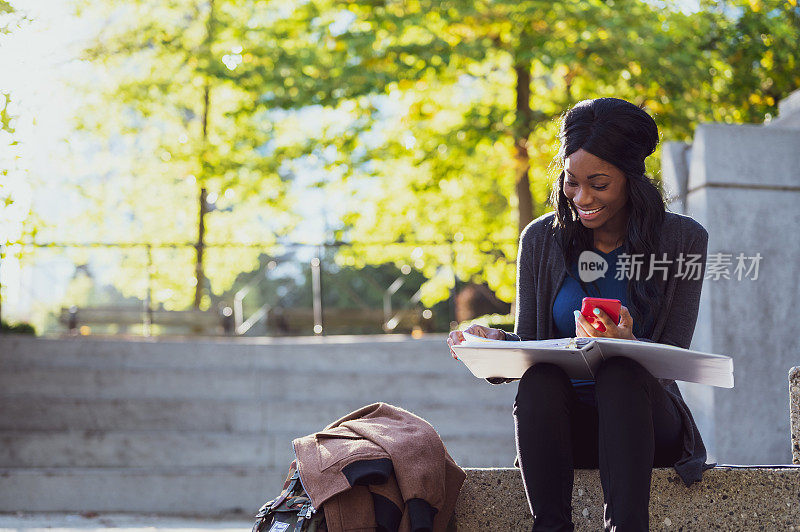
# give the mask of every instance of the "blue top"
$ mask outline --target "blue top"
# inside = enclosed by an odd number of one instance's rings
[[[571,263],[568,273],[558,291],[553,306],[553,315],[558,338],[567,338],[575,336],[575,325],[574,310],[580,310],[583,297],[597,297],[621,300],[622,305],[631,308],[627,301],[627,287],[628,279],[615,279],[617,268],[617,260],[624,247],[620,246],[607,254],[593,247],[593,251],[605,259],[608,264],[608,268],[603,276],[592,283],[584,283],[588,292],[584,292],[579,282],[577,263]],[[595,405],[594,394],[594,380],[571,379],[580,401]],[[634,337],[644,337],[643,331],[650,330],[650,319],[646,324],[634,323]],[[595,289],[594,284],[600,292]]]

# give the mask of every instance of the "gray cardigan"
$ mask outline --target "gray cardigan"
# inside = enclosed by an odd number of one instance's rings
[[[689,348],[696,324],[707,253],[708,234],[704,227],[690,217],[666,211],[656,258],[660,259],[665,252],[670,262],[666,281],[662,280],[663,275],[655,273],[656,284],[665,296],[650,338],[637,339]],[[522,231],[517,260],[517,296],[515,334],[507,334],[507,340],[539,340],[556,338],[556,331],[552,311],[556,295],[567,273],[560,247],[555,237],[553,225],[555,214],[551,212],[534,220]],[[683,453],[673,467],[687,486],[701,479],[703,470],[714,466],[706,464],[706,450],[694,420],[674,380],[659,379],[681,414],[683,426]],[[675,260],[680,253],[701,255],[702,272],[698,280],[681,279],[675,276],[677,265]],[[520,379],[486,379],[494,385]]]

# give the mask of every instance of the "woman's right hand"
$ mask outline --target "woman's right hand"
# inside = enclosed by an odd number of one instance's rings
[[[496,340],[505,340],[506,336],[504,331],[498,329],[486,327],[481,325],[473,324],[466,328],[463,332],[458,330],[451,332],[447,339],[447,343],[450,348],[451,355],[454,359],[458,360],[457,356],[452,348],[452,346],[460,344],[464,341],[463,333],[465,332],[473,335]]]

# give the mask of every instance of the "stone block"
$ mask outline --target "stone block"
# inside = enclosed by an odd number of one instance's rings
[[[704,225],[709,234],[708,260],[727,270],[725,274],[715,278],[707,269],[692,348],[733,357],[736,386],[732,389],[701,389],[693,385],[687,401],[696,417],[710,455],[716,461],[733,464],[787,464],[792,459],[786,444],[788,409],[784,388],[775,385],[786,378],[786,368],[797,364],[795,353],[784,347],[794,342],[794,335],[785,325],[785,316],[792,314],[794,303],[800,296],[794,265],[800,262],[800,240],[790,237],[789,228],[800,226],[800,172],[800,132],[745,125],[706,124],[699,127],[693,143],[686,207],[686,213]],[[757,333],[737,325],[750,319],[759,324]],[[759,255],[758,276],[750,269]]]
[[[665,142],[662,147],[661,164],[661,178],[668,207],[672,212],[685,213],[685,206],[689,168],[688,163],[692,145],[680,142]]]
[[[800,468],[732,468],[718,467],[705,472],[702,481],[687,488],[672,469],[657,469],[653,470],[650,504],[650,530],[717,530],[736,531],[800,529]],[[526,532],[530,530],[533,522],[518,468],[501,469],[466,469],[467,477],[460,493],[450,529],[459,532],[478,532],[495,531]],[[573,520],[576,531],[594,531],[603,529],[603,495],[597,470],[576,470],[573,494]]]
[[[797,171],[800,166],[800,150],[796,149],[800,141],[800,131],[780,128],[768,128],[758,125],[728,124],[701,124],[697,129],[694,139],[688,181],[688,192],[702,187],[741,186],[752,189],[754,185],[764,188],[780,188],[787,187],[796,189],[800,176]]]

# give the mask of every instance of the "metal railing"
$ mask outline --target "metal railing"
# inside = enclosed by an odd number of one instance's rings
[[[81,333],[86,326],[93,332],[126,332],[132,326],[141,335],[170,334],[182,332],[212,334],[317,334],[346,330],[395,332],[423,326],[445,329],[453,319],[453,298],[435,308],[425,308],[421,303],[423,277],[407,263],[398,268],[387,266],[378,276],[378,268],[358,270],[359,287],[352,286],[333,261],[336,252],[348,246],[449,246],[452,261],[456,256],[451,247],[458,242],[336,242],[321,244],[284,242],[276,244],[208,244],[207,249],[222,251],[233,248],[249,249],[261,253],[260,269],[240,273],[231,290],[215,294],[206,286],[210,302],[205,310],[164,307],[163,289],[156,293],[159,270],[169,266],[155,255],[168,250],[194,250],[193,243],[31,243],[0,249],[0,269],[17,259],[18,270],[45,271],[44,264],[56,257],[64,268],[73,270],[70,278],[52,279],[53,289],[44,295],[37,291],[35,276],[18,276],[16,288],[0,286],[0,312],[7,316],[33,317],[42,333],[57,333],[64,330]],[[98,299],[70,300],[69,294],[59,298],[54,295],[85,271],[95,285],[92,294],[106,288],[113,293],[115,284],[91,275],[97,264],[115,263],[129,273],[126,281],[141,287],[136,296],[119,297],[115,300]],[[27,290],[31,293],[22,298],[33,302],[25,312],[19,312],[19,302],[9,301],[10,291],[18,295]],[[285,265],[293,266],[293,277],[279,271]],[[437,274],[455,265],[446,263],[437,269]],[[132,267],[130,257],[134,255],[138,258]]]

